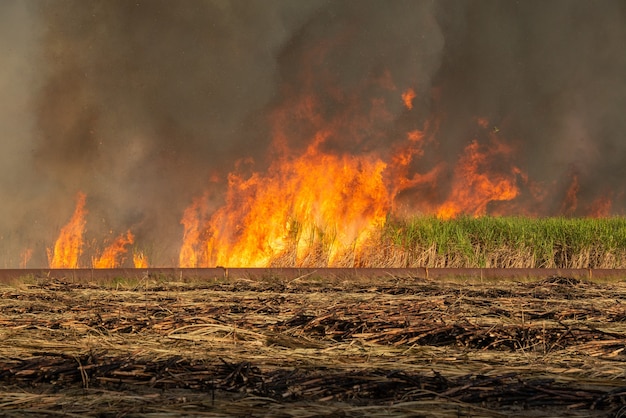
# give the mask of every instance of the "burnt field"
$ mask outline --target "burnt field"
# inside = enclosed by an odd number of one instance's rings
[[[623,416],[626,412],[626,282],[615,280],[601,282],[560,276],[530,280],[482,281],[478,279],[435,280],[418,277],[325,277],[309,274],[298,277],[216,278],[209,280],[156,277],[107,279],[27,277],[0,286],[0,409],[3,416],[274,416],[279,417],[336,416]]]

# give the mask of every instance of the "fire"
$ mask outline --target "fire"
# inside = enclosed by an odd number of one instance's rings
[[[48,249],[49,268],[78,268],[79,258],[81,254],[83,246],[83,235],[86,223],[85,216],[87,212],[85,208],[86,199],[86,195],[82,193],[78,193],[76,207],[74,212],[69,222],[62,228],[53,250]]]
[[[388,217],[399,213],[432,215],[446,220],[463,215],[480,216],[488,214],[541,213],[535,210],[549,192],[545,186],[534,182],[515,163],[515,149],[502,138],[505,126],[501,129],[483,117],[472,119],[480,134],[466,145],[454,165],[445,163],[438,148],[439,119],[421,120],[395,103],[399,115],[390,114],[383,98],[375,98],[365,102],[359,100],[359,87],[351,95],[332,88],[329,96],[306,93],[318,87],[306,77],[302,91],[271,114],[272,138],[267,167],[259,170],[253,158],[241,159],[228,176],[222,203],[214,203],[215,194],[206,192],[193,200],[182,215],[182,243],[178,256],[179,266],[187,268],[221,266],[263,267],[275,265],[308,266],[358,266],[363,246],[386,222]],[[53,250],[47,250],[51,268],[78,268],[83,246],[86,195],[79,193],[74,214],[61,231]],[[117,238],[92,260],[93,268],[113,268],[123,265],[129,246],[135,243],[135,236],[129,230]],[[578,208],[579,178],[574,172],[560,209],[562,214],[573,214]],[[588,207],[591,216],[607,216],[611,211],[611,198],[601,197]],[[397,101],[398,91],[388,77],[382,77],[379,85],[367,84],[364,89],[392,93]],[[405,108],[411,110],[416,106],[414,89],[410,88],[400,94]],[[132,252],[132,264],[137,268],[148,268],[148,260],[141,251]],[[213,173],[209,180],[215,188],[223,176]],[[23,253],[21,266],[25,266],[32,255],[32,251]],[[395,129],[396,118],[401,118],[404,129]],[[375,145],[390,137],[387,148]],[[332,113],[324,107],[332,101]]]
[[[123,234],[119,236],[108,246],[104,250],[99,258],[93,260],[93,267],[98,269],[107,268],[115,268],[120,264],[119,259],[127,252],[126,247],[134,243],[134,235],[128,230],[125,235]]]
[[[486,215],[488,203],[495,201],[508,201],[518,197],[519,189],[516,183],[520,170],[514,166],[507,166],[504,170],[496,172],[492,168],[497,166],[496,161],[507,160],[512,152],[512,148],[492,137],[489,145],[480,145],[475,139],[466,147],[463,155],[455,168],[451,194],[445,203],[441,205],[437,211],[437,217],[448,220],[461,214],[468,214],[474,216]]]
[[[337,132],[377,135],[375,128],[392,119],[384,108],[384,101],[371,100],[367,118],[353,116],[347,122],[345,116],[327,121],[318,111],[318,98],[313,94],[290,103],[289,110],[279,110],[275,116],[274,159],[265,172],[253,172],[245,176],[240,168],[230,174],[224,204],[211,214],[206,204],[206,197],[194,200],[184,212],[181,222],[184,228],[179,260],[180,267],[233,266],[269,266],[276,262],[297,266],[310,265],[346,265],[342,255],[348,253],[356,255],[347,265],[358,265],[358,255],[362,246],[372,232],[382,227],[396,206],[396,197],[404,191],[420,186],[435,189],[445,168],[444,164],[434,164],[425,172],[419,172],[414,165],[424,156],[426,148],[436,143],[437,121],[426,121],[422,129],[411,129],[405,135],[404,140],[394,146],[384,159],[381,153],[351,154],[333,151],[330,141],[337,138]],[[495,201],[509,201],[516,198],[520,192],[516,182],[526,175],[512,163],[513,148],[500,141],[494,129],[488,133],[490,143],[482,144],[475,140],[468,145],[453,172],[451,190],[447,199],[439,205],[420,202],[414,203],[444,219],[464,214],[479,216],[487,213],[489,203]],[[300,119],[318,128],[305,149],[298,155],[289,145],[289,135],[284,127],[294,123],[289,118]],[[411,88],[401,95],[406,107],[411,109],[415,93]],[[479,118],[478,125],[487,130],[489,121]],[[350,99],[343,99],[350,106],[354,105]]]
[[[416,96],[416,95],[415,91],[411,88],[407,89],[402,95],[402,99],[406,108],[410,110],[413,108],[413,101]]]
[[[393,191],[391,194],[394,197],[403,190],[415,187],[416,185],[426,183],[435,183],[437,175],[443,166],[439,165],[431,171],[424,174],[411,172],[411,164],[420,158],[424,155],[424,148],[433,141],[433,137],[427,136],[428,125],[424,130],[411,130],[406,135],[406,140],[400,143],[392,154],[390,160],[390,164],[387,171],[388,179],[387,183]]]
[[[205,242],[205,257],[199,261],[192,246],[185,244],[181,251],[181,266],[208,265],[267,266],[276,258],[286,254],[291,250],[294,255],[293,264],[300,265],[306,257],[312,256],[306,250],[317,246],[325,247],[328,251],[328,264],[333,265],[342,252],[351,249],[356,251],[372,229],[383,224],[390,205],[389,195],[383,181],[383,174],[386,164],[376,158],[343,156],[326,153],[321,150],[329,134],[320,132],[301,157],[280,159],[268,169],[267,174],[255,173],[246,179],[234,173],[230,175],[226,204],[211,217],[206,227],[209,238]],[[197,203],[193,203],[185,213],[183,220],[188,243],[196,242],[199,237]]]
[[[148,260],[144,253],[140,251],[137,251],[133,253],[133,264],[135,268],[148,268],[149,266]]]
[[[78,268],[81,255],[83,251],[84,243],[83,235],[85,230],[86,222],[85,218],[87,211],[85,207],[86,203],[86,195],[82,192],[78,193],[76,206],[73,214],[69,222],[62,228],[53,250],[48,249],[49,268]],[[134,235],[129,231],[119,236],[109,245],[103,250],[100,256],[92,259],[92,266],[95,268],[115,268],[122,264],[122,260],[127,250],[127,246],[134,243]],[[148,266],[144,256],[135,257],[135,265]],[[24,253],[23,259],[24,266],[32,254],[32,251]]]
[[[199,266],[199,261],[203,258],[201,254],[201,240],[200,242],[202,224],[201,215],[207,210],[204,206],[204,199],[196,199],[184,212],[181,223],[184,227],[183,242],[179,255],[179,266],[185,268],[193,268]]]
[[[274,263],[294,265],[354,265],[358,260],[345,261],[342,257],[347,254],[356,255],[373,230],[383,225],[392,205],[392,192],[387,183],[387,162],[378,153],[363,146],[365,141],[384,136],[384,127],[393,121],[383,97],[362,101],[360,91],[378,91],[388,93],[396,89],[386,76],[355,86],[354,91],[342,92],[333,82],[333,75],[322,68],[311,70],[323,62],[324,47],[307,55],[310,66],[304,66],[298,86],[284,86],[289,98],[271,114],[272,136],[269,166],[264,171],[252,170],[254,161],[242,161],[237,169],[229,174],[223,205],[211,213],[202,201],[194,201],[183,214],[183,243],[179,257],[179,266],[268,266]],[[334,103],[336,112],[325,111],[329,103]]]

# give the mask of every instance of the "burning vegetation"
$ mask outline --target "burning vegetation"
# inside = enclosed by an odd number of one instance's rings
[[[278,0],[265,7],[242,2],[188,4],[71,2],[62,10],[52,4],[12,12],[48,29],[38,37],[25,38],[23,62],[42,61],[48,70],[23,81],[35,106],[29,113],[34,120],[14,119],[29,127],[28,173],[21,173],[19,186],[5,186],[13,195],[2,237],[4,267],[51,267],[182,266],[375,266],[372,249],[385,247],[389,228],[419,218],[450,222],[464,218],[524,216],[529,217],[607,218],[623,214],[626,203],[622,181],[623,107],[625,60],[622,53],[623,11],[617,3],[602,10],[585,2],[502,4],[495,2],[391,2],[383,7],[376,1],[309,2],[298,6]]]
[[[353,118],[342,113],[327,120],[319,113],[321,97],[312,93],[274,114],[274,140],[270,149],[273,157],[265,171],[245,171],[245,161],[239,161],[238,168],[228,174],[224,200],[221,206],[213,207],[209,204],[209,191],[195,198],[182,214],[183,231],[178,263],[179,267],[244,266],[377,266],[360,258],[366,246],[372,247],[390,220],[398,217],[394,210],[400,209],[419,217],[434,217],[436,223],[461,217],[480,217],[492,214],[507,216],[522,213],[533,217],[542,213],[539,209],[547,195],[556,193],[547,186],[532,182],[524,171],[516,165],[515,146],[509,142],[484,118],[477,119],[476,134],[466,145],[451,167],[441,161],[425,172],[419,172],[421,161],[431,148],[437,148],[437,123],[428,120],[422,129],[413,129],[403,134],[392,150],[373,150],[354,155],[337,149],[335,143],[343,132],[349,132],[358,139],[362,128],[369,135],[389,117],[381,102],[374,101],[366,112],[369,117]],[[75,268],[83,248],[83,234],[85,227],[85,194],[79,193],[74,215],[62,230],[53,250],[49,249],[50,267]],[[114,240],[92,263],[93,268],[112,268],[120,265],[134,238],[130,230]],[[297,120],[316,125],[309,144],[301,150],[290,148],[286,122]],[[578,175],[573,173],[557,214],[568,216],[576,212],[579,189]],[[610,213],[610,203],[593,203],[588,213],[589,217],[603,217]],[[409,88],[399,98],[409,113],[416,93]],[[148,266],[145,255],[136,251],[133,260],[135,267]],[[445,193],[441,199],[419,200],[421,194],[432,196]],[[606,197],[600,196],[596,202],[606,202]],[[392,85],[387,87],[393,91],[398,90]]]
[[[287,416],[434,416],[555,416],[624,416],[625,282],[614,279],[626,270],[626,153],[625,2],[576,0],[527,1],[233,0],[110,0],[4,1],[0,5],[0,267],[29,270],[5,270],[0,288],[0,407],[14,415],[162,415],[199,414]],[[467,270],[439,274],[431,268],[480,267],[474,280]],[[515,281],[496,279],[490,267],[508,268]],[[525,268],[544,268],[543,279],[526,277]],[[267,266],[293,269],[235,269]]]

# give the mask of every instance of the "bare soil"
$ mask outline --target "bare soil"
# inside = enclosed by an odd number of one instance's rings
[[[574,278],[556,277],[535,281],[488,283],[460,280],[442,282],[413,277],[345,280],[310,276],[291,279],[269,277],[252,280],[233,277],[201,282],[148,277],[138,281],[120,279],[97,284],[74,278],[29,278],[0,286],[0,413],[4,416],[97,416],[102,417],[239,416],[299,417],[342,416],[626,416],[626,282],[595,283]]]

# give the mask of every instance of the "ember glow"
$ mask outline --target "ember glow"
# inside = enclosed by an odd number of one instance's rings
[[[4,203],[0,212],[0,261],[3,267],[108,268],[112,267],[297,266],[359,266],[375,235],[391,220],[422,215],[450,219],[462,216],[606,217],[623,215],[626,209],[625,74],[626,68],[624,11],[619,1],[599,6],[587,1],[516,2],[402,1],[351,0],[294,2],[289,0],[206,2],[101,2],[86,0],[61,5],[49,1],[32,8],[19,2],[0,3],[0,47],[4,47],[0,81],[4,93],[0,99],[0,192]]]

